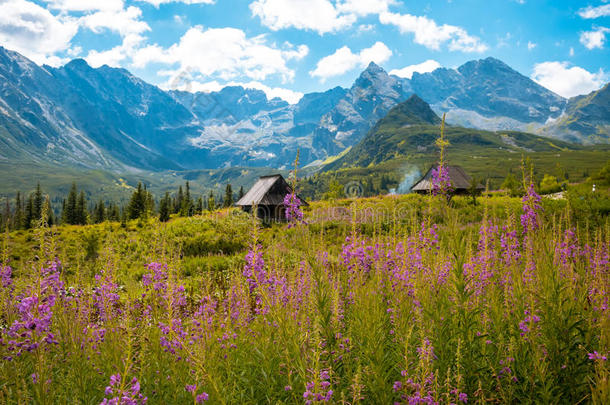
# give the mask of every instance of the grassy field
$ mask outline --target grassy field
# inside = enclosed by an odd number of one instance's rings
[[[608,306],[610,222],[603,208],[608,196],[579,193],[564,200],[479,197],[475,206],[469,198],[455,197],[449,204],[442,198],[412,195],[314,202],[305,210],[305,224],[262,224],[237,210],[229,209],[190,218],[176,218],[165,224],[150,220],[82,226],[42,227],[3,235],[0,287],[0,403],[145,403],[153,404],[182,403],[489,403],[609,403],[610,320]]]

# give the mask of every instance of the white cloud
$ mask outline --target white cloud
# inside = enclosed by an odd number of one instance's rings
[[[396,4],[396,0],[344,0],[337,3],[336,8],[339,12],[350,14],[354,14],[358,16],[364,16],[372,14],[379,14],[388,11],[388,7],[391,5]]]
[[[251,88],[261,90],[266,93],[267,97],[271,99],[278,97],[286,101],[291,104],[295,104],[303,97],[303,93],[294,91],[289,89],[277,87],[270,87],[256,81],[252,81],[247,83],[230,83],[230,85],[237,85],[241,86],[245,88]]]
[[[242,76],[256,81],[265,79],[271,75],[280,75],[284,82],[293,80],[295,72],[286,66],[289,60],[300,60],[308,54],[309,50],[307,46],[303,45],[296,47],[286,42],[281,49],[274,44],[268,45],[264,35],[248,38],[242,30],[234,28],[203,29],[200,25],[188,30],[181,38],[179,42],[166,49],[156,45],[151,45],[138,50],[133,54],[133,65],[137,67],[143,67],[153,62],[177,66],[176,72],[183,71],[188,71],[195,76],[209,77],[215,75],[225,80],[231,80]]]
[[[200,82],[192,80],[188,75],[182,75],[182,77],[177,76],[173,76],[164,84],[161,87],[167,90],[179,90],[191,92],[203,92],[208,93],[213,92],[217,92],[228,86],[240,86],[247,89],[256,89],[264,92],[269,100],[277,97],[286,101],[290,104],[296,104],[302,98],[303,93],[284,88],[276,87],[271,87],[257,81],[243,82],[231,81],[222,84],[216,80],[208,82]]]
[[[431,72],[441,67],[440,63],[434,60],[430,59],[418,64],[407,66],[401,69],[396,69],[389,72],[391,74],[399,77],[411,79],[414,72],[423,73]]]
[[[332,32],[351,26],[355,22],[356,18],[353,14],[341,15],[331,2],[327,0],[257,0],[250,4],[250,9],[253,15],[260,18],[262,24],[273,30],[278,30],[292,27],[298,29],[315,31],[321,34]]]
[[[72,39],[78,31],[78,20],[67,16],[54,16],[47,10],[34,3],[23,0],[15,0],[7,2],[0,2],[0,43],[4,46],[20,53],[40,64],[45,63],[57,66],[65,61],[54,54],[69,48]]]
[[[145,2],[153,5],[158,8],[161,4],[176,3],[182,3],[191,5],[192,4],[214,4],[216,0],[136,0],[140,2]]]
[[[48,8],[55,10],[79,12],[94,11],[115,11],[122,10],[124,5],[123,0],[43,0],[44,2],[49,4]]]
[[[530,51],[537,47],[537,44],[530,41],[528,41],[527,46],[528,50],[530,50]]]
[[[381,24],[389,24],[398,27],[401,33],[414,33],[414,42],[423,45],[430,49],[439,50],[442,44],[447,43],[449,50],[467,52],[483,52],[488,49],[487,45],[481,42],[478,37],[469,35],[463,28],[447,24],[439,25],[433,20],[423,16],[416,16],[408,14],[402,14],[386,12],[379,15]]]
[[[124,66],[124,62],[129,59],[129,56],[132,55],[145,40],[145,38],[137,34],[129,34],[124,37],[122,44],[109,50],[101,51],[91,50],[85,58],[89,65],[95,68],[103,65],[107,65],[113,67],[119,67]]]
[[[539,84],[547,88],[564,97],[572,97],[578,95],[589,93],[602,87],[608,78],[606,73],[601,69],[596,73],[592,73],[580,67],[576,66],[570,67],[569,62],[545,62],[534,65],[534,71],[531,78]]]
[[[315,69],[310,72],[310,76],[319,78],[323,83],[327,78],[340,75],[358,66],[364,67],[371,62],[381,64],[388,60],[392,55],[392,51],[382,42],[376,42],[372,47],[364,49],[356,54],[351,51],[351,49],[346,46],[336,50],[333,54],[327,56],[318,61]]]
[[[278,30],[288,28],[293,28],[318,32],[320,35],[341,30],[350,26],[360,17],[387,12],[390,5],[396,4],[397,0],[338,0],[334,2],[330,0],[255,0],[250,5],[250,9],[253,15],[259,17],[262,24],[273,30]]]
[[[610,32],[610,28],[603,27],[599,27],[591,31],[582,32],[580,36],[580,41],[586,48],[591,50],[595,48],[603,48],[605,40],[606,33]]]
[[[116,10],[105,10],[96,12],[85,16],[81,18],[81,24],[95,33],[100,33],[106,29],[118,33],[123,37],[132,34],[139,34],[151,30],[147,23],[141,20],[142,12],[138,7],[131,6],[126,9]]]
[[[606,5],[603,5],[595,7],[591,6],[586,7],[579,10],[578,13],[582,18],[589,19],[593,19],[606,16],[610,16],[610,4]]]

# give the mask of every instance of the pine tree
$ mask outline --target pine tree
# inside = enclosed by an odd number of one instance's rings
[[[21,193],[17,191],[15,207],[14,222],[13,229],[17,230],[22,229],[23,225],[23,207],[21,199]]]
[[[174,209],[174,213],[179,214],[182,208],[182,206],[184,198],[182,186],[179,186],[179,188],[177,196],[175,202]]]
[[[101,223],[105,221],[107,217],[106,208],[103,200],[101,198],[100,201],[95,205],[93,217],[93,222],[96,223]]]
[[[83,225],[87,224],[87,219],[88,215],[85,194],[82,190],[79,194],[76,206],[75,215],[75,224]]]
[[[233,206],[233,193],[231,184],[227,184],[225,191],[224,202],[223,207],[227,208]]]
[[[210,193],[208,199],[208,210],[210,211],[214,211],[216,208],[215,197],[214,199],[213,191],[210,191]]]
[[[65,203],[64,208],[62,214],[62,222],[73,225],[77,223],[77,190],[76,183],[73,183],[69,192],[67,200]]]
[[[197,201],[196,212],[197,215],[201,215],[203,212],[203,198],[200,196]]]
[[[142,218],[147,218],[150,214],[154,212],[155,206],[155,202],[152,193],[148,192],[146,185],[144,185],[144,210],[142,214]]]
[[[145,214],[147,201],[146,191],[144,189],[141,182],[139,182],[136,191],[132,195],[129,203],[127,207],[127,219],[135,219],[139,218]]]
[[[239,190],[238,199],[238,200],[242,198],[244,195],[244,190],[242,185]]]
[[[36,221],[40,220],[42,213],[42,209],[44,200],[43,197],[41,189],[40,183],[37,183],[37,187],[34,195],[33,202],[33,220]]]
[[[25,210],[25,214],[24,225],[25,229],[29,229],[33,227],[35,223],[34,210],[34,198],[33,194],[30,194],[27,201]]]
[[[169,221],[170,217],[171,203],[171,198],[169,192],[166,192],[165,196],[161,199],[159,207],[159,219],[161,222],[165,222]]]
[[[181,216],[192,216],[193,212],[193,203],[190,192],[190,185],[188,181],[186,181],[185,194],[181,204]]]
[[[107,212],[106,210],[107,216],[107,220],[117,222],[119,222],[121,218],[120,217],[120,211],[118,205],[113,202],[111,202],[108,207]]]
[[[5,204],[3,216],[4,220],[3,225],[3,229],[9,227],[9,229],[12,225],[11,220],[11,213],[10,202],[8,196],[7,196]]]

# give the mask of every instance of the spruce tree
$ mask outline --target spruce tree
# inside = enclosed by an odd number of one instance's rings
[[[17,230],[22,229],[23,225],[23,208],[21,198],[21,193],[17,192],[16,198],[15,209],[14,222],[13,229]]]
[[[210,193],[208,199],[208,210],[210,211],[214,211],[216,208],[215,197],[214,199],[213,191],[210,191]]]
[[[106,210],[106,208],[103,200],[101,198],[100,201],[95,205],[93,218],[93,222],[96,223],[101,223],[105,221],[107,217]]]
[[[37,183],[37,187],[34,195],[33,204],[33,220],[37,221],[40,220],[42,213],[42,209],[44,200],[43,197],[41,189],[40,183]]]
[[[73,183],[70,190],[62,215],[62,221],[67,224],[71,224],[73,225],[77,223],[77,190],[76,183]]]
[[[136,190],[132,195],[129,203],[127,209],[127,219],[135,219],[139,218],[144,215],[146,208],[146,201],[147,197],[144,189],[141,182],[139,182]]]
[[[180,184],[174,207],[174,213],[179,214],[181,213],[182,206],[184,198],[182,186]]]
[[[34,198],[33,194],[30,194],[27,201],[25,211],[25,215],[24,224],[25,229],[29,229],[33,227],[35,225],[34,208]]]
[[[242,185],[239,190],[238,199],[238,200],[242,198],[244,195],[244,190]]]
[[[7,195],[6,199],[3,216],[4,220],[3,225],[3,229],[7,227],[11,227],[12,226],[11,219],[11,211],[9,198]]]
[[[196,212],[197,215],[201,215],[203,212],[203,198],[200,196],[197,201]]]
[[[226,208],[233,206],[234,201],[233,200],[233,193],[231,184],[230,183],[226,185],[225,191],[224,202],[223,206]]]
[[[165,222],[169,221],[170,217],[171,203],[171,198],[169,192],[166,192],[165,196],[161,199],[159,207],[159,219],[161,222]]]
[[[85,193],[81,190],[79,194],[76,206],[75,224],[83,225],[87,224],[87,219],[88,215],[86,203]]]
[[[181,216],[192,216],[193,212],[193,203],[190,192],[190,185],[188,181],[186,181],[185,193],[184,198],[182,202],[181,209]]]

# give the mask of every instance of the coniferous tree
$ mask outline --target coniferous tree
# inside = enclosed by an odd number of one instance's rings
[[[4,220],[3,225],[3,229],[7,227],[11,227],[12,226],[11,219],[11,211],[10,202],[8,196],[7,196],[5,204],[3,216]]]
[[[232,206],[234,201],[233,200],[233,193],[231,184],[227,184],[226,188],[225,189],[225,193],[223,207],[227,208]]]
[[[213,191],[210,191],[210,193],[208,199],[208,210],[210,211],[214,211],[216,208],[215,197],[214,199]]]
[[[41,218],[46,212],[46,221],[48,226],[53,226],[56,222],[55,215],[52,208],[50,198],[48,195],[44,197],[41,210]]]
[[[170,220],[171,203],[172,201],[169,192],[166,192],[165,196],[161,199],[159,207],[159,220],[162,222],[166,222]]]
[[[120,215],[121,221],[121,227],[126,229],[128,216],[127,210],[128,211],[126,207],[123,207],[121,211],[121,217]]]
[[[182,206],[184,198],[182,186],[180,184],[177,196],[175,202],[174,209],[174,213],[179,214],[182,208]]]
[[[144,209],[142,217],[147,218],[150,214],[154,212],[155,206],[154,198],[152,194],[153,193],[148,192],[146,185],[144,185]]]
[[[41,217],[44,199],[42,193],[40,183],[37,183],[37,187],[35,193],[34,192],[33,205],[33,220],[38,221]]]
[[[101,223],[105,221],[107,217],[106,208],[103,200],[101,198],[100,201],[94,206],[93,221],[95,223]]]
[[[145,214],[147,201],[146,191],[145,191],[141,182],[139,182],[136,190],[132,195],[129,203],[127,207],[127,219],[136,219],[141,217]]]
[[[197,201],[196,212],[197,215],[201,215],[203,212],[203,198],[200,196]]]
[[[107,219],[110,221],[119,222],[121,219],[120,211],[118,205],[113,202],[111,202],[107,210]]]
[[[242,198],[244,195],[244,190],[242,185],[239,190],[238,196],[238,200]]]
[[[188,181],[186,181],[185,193],[184,196],[183,200],[181,204],[181,216],[192,216],[193,212],[193,201],[191,197],[190,190],[190,185]]]
[[[67,200],[65,203],[64,209],[62,215],[62,222],[68,224],[72,224],[72,225],[77,223],[77,190],[76,183],[73,183],[69,192]]]
[[[85,194],[82,190],[79,194],[76,206],[75,219],[75,224],[83,225],[87,224],[87,219],[88,215]]]
[[[30,194],[27,201],[25,208],[24,228],[29,229],[33,227],[35,222],[34,211],[34,198],[33,194]]]
[[[21,193],[17,191],[15,209],[14,222],[13,229],[18,230],[22,228],[23,224],[23,207],[21,197]]]

